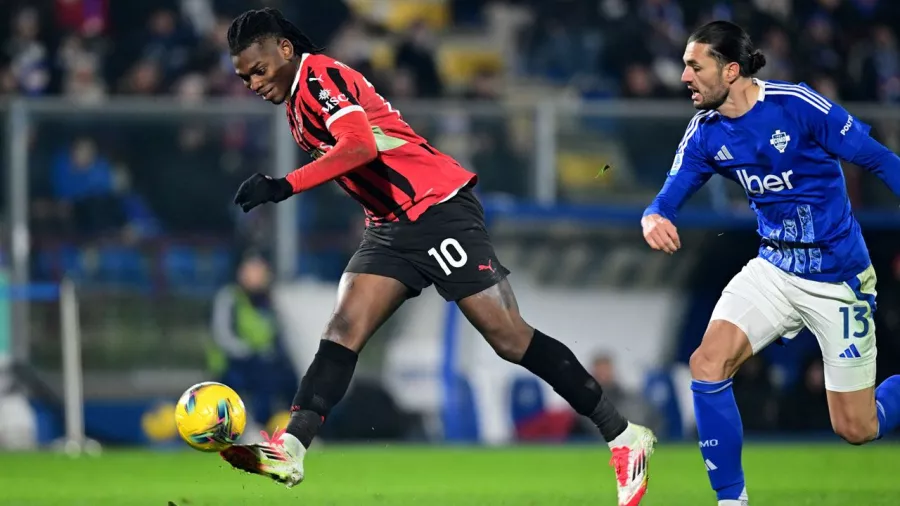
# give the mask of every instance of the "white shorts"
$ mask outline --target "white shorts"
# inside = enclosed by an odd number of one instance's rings
[[[806,326],[817,338],[823,357],[826,388],[830,391],[850,392],[864,389],[875,385],[877,355],[874,320],[876,275],[873,266],[869,267],[850,282],[833,283],[808,280],[786,272],[759,257],[751,260],[726,286],[711,316],[711,320],[725,320],[739,327],[748,336],[754,355],[780,337],[791,340]]]

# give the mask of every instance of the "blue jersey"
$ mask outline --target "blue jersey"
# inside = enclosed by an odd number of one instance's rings
[[[662,190],[644,215],[657,213],[673,221],[681,205],[713,175],[717,173],[740,184],[749,198],[751,208],[756,212],[761,240],[759,256],[785,271],[812,280],[831,282],[847,281],[866,269],[871,263],[859,224],[852,213],[840,160],[857,161],[874,171],[897,192],[900,188],[900,160],[893,153],[872,155],[871,143],[883,148],[868,135],[870,128],[843,108],[820,95],[804,84],[757,80],[760,90],[759,99],[747,113],[737,118],[728,118],[715,111],[700,112],[690,121]]]

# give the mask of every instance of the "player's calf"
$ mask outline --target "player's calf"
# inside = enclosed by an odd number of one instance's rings
[[[322,340],[318,351],[309,369],[301,381],[300,388],[295,396],[291,407],[292,415],[287,427],[287,432],[298,438],[305,448],[309,447],[313,439],[332,408],[342,400],[349,386],[358,358],[357,353],[333,341]]]

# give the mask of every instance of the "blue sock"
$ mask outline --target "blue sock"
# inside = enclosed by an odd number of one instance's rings
[[[876,409],[879,425],[877,439],[879,439],[896,428],[900,425],[900,375],[895,375],[888,378],[875,389]]]
[[[718,500],[734,500],[739,499],[745,487],[745,480],[741,462],[743,439],[742,423],[732,388],[732,379],[719,382],[708,382],[693,380],[691,386],[693,397],[695,414],[700,443],[700,448],[712,488],[716,491]]]

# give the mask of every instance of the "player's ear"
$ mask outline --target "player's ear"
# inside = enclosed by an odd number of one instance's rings
[[[291,42],[285,38],[280,41],[280,49],[282,56],[285,60],[291,60],[294,56],[294,48]]]
[[[725,77],[728,82],[732,83],[737,80],[740,76],[740,65],[736,62],[731,62],[725,66]]]

